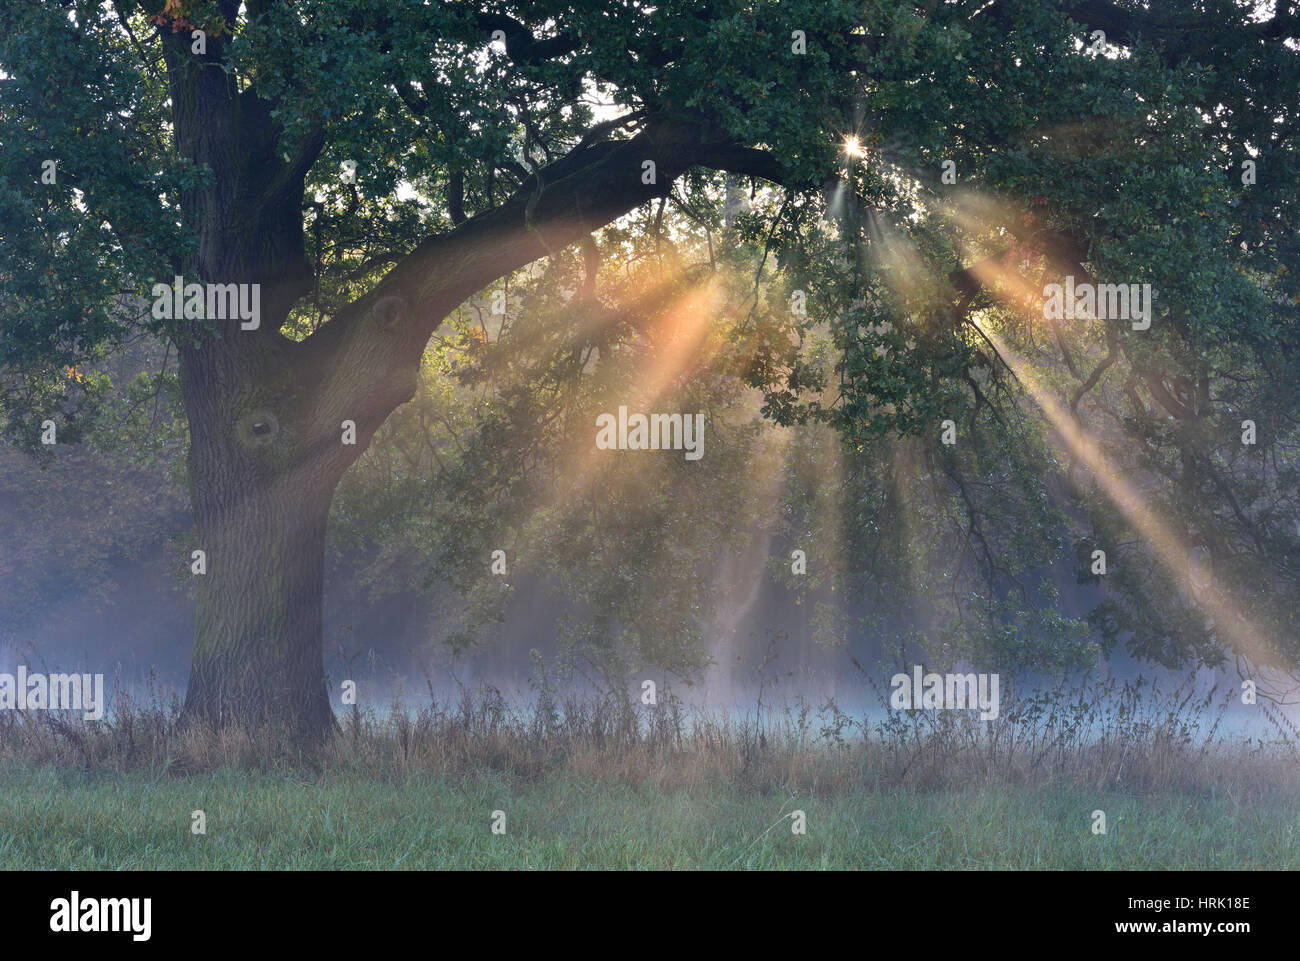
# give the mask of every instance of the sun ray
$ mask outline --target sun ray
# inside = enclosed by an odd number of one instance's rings
[[[1030,398],[1034,401],[1071,452],[1090,469],[1101,491],[1142,537],[1159,563],[1176,581],[1188,585],[1187,596],[1207,615],[1233,648],[1257,667],[1283,669],[1284,662],[1258,629],[1225,592],[1205,573],[1188,571],[1193,548],[1162,520],[1135,485],[1078,423],[1065,404],[1043,385],[1032,365],[989,326],[981,324],[981,329],[1016,375]]]

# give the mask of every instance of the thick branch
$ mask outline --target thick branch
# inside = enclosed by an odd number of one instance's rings
[[[489,34],[498,30],[504,33],[506,54],[515,64],[528,65],[540,63],[574,52],[579,46],[577,39],[563,34],[541,40],[536,39],[526,26],[509,16],[497,13],[481,12],[476,15],[476,23],[480,29]]]
[[[368,435],[395,407],[413,395],[419,359],[429,336],[452,310],[502,276],[579,241],[645,202],[667,196],[673,181],[692,166],[742,167],[756,175],[779,177],[779,168],[766,154],[714,139],[707,125],[695,118],[681,115],[648,120],[639,134],[626,141],[606,141],[573,152],[531,175],[508,201],[418,245],[369,292],[346,307],[307,340],[296,346],[299,384],[321,400],[316,414],[324,430],[336,429],[339,419],[356,420],[359,435]]]

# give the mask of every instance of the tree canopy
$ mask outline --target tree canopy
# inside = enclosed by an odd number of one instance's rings
[[[113,385],[78,372],[140,335],[176,351],[198,543],[253,559],[244,575],[224,566],[200,588],[195,677],[206,714],[219,718],[254,637],[284,637],[260,669],[301,690],[319,674],[319,561],[331,502],[337,536],[421,557],[420,576],[451,581],[492,607],[488,553],[505,538],[530,548],[599,613],[586,632],[608,646],[623,631],[651,662],[698,665],[693,594],[716,546],[736,534],[713,498],[741,499],[786,550],[772,558],[795,590],[825,598],[829,637],[844,598],[868,601],[870,630],[899,630],[892,617],[924,598],[928,612],[902,633],[950,656],[1038,666],[1071,663],[1121,643],[1145,658],[1292,671],[1300,661],[1298,414],[1300,14],[1293,3],[970,0],[963,2],[466,3],[407,0],[179,0],[14,1],[0,15],[0,409],[6,441],[40,455],[45,421],[75,443]],[[700,464],[595,450],[593,416],[628,403],[708,413],[710,452]],[[261,319],[157,317],[154,289],[174,278],[260,286]],[[1065,557],[1103,594],[1086,618],[1066,617],[1047,571]],[[1105,285],[1135,312],[1051,310],[1049,288]],[[808,552],[808,577],[790,571],[787,547]],[[669,596],[674,614],[655,624],[654,601]],[[338,444],[341,423],[353,423],[359,444]]]

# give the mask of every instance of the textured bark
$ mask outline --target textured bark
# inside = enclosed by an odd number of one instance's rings
[[[185,708],[188,719],[218,728],[233,725],[247,728],[278,727],[297,740],[313,740],[332,726],[333,717],[324,679],[321,638],[323,563],[329,491],[307,490],[284,477],[267,486],[241,486],[226,478],[216,488],[237,501],[229,505],[223,497],[202,498],[198,509],[203,542],[208,553],[209,573],[200,579],[193,657]]]
[[[321,617],[326,523],[334,485],[361,448],[342,445],[337,422],[330,431],[317,415],[322,397],[311,398],[310,370],[297,370],[292,362],[292,345],[278,333],[293,303],[310,288],[311,272],[304,255],[301,210],[304,175],[319,148],[319,138],[309,141],[298,156],[284,162],[276,148],[280,132],[270,118],[270,107],[250,90],[238,93],[230,75],[220,68],[221,42],[212,38],[206,58],[190,53],[187,35],[165,40],[178,150],[212,172],[206,183],[182,196],[182,212],[198,238],[197,255],[180,265],[186,282],[258,284],[261,292],[260,327],[242,331],[238,318],[212,323],[216,336],[197,331],[180,339],[181,378],[190,430],[190,478],[198,547],[206,553],[207,571],[196,577],[196,630],[183,719],[215,726],[278,727],[297,739],[315,739],[332,727],[333,719],[324,682]]]

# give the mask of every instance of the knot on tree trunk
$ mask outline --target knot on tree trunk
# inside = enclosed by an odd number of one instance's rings
[[[405,323],[407,312],[406,300],[402,297],[394,295],[388,295],[378,299],[372,309],[372,316],[376,327],[382,331],[393,331]]]
[[[249,451],[267,447],[274,442],[280,432],[280,423],[272,412],[264,408],[258,408],[243,415],[236,424],[236,429],[241,445]]]

